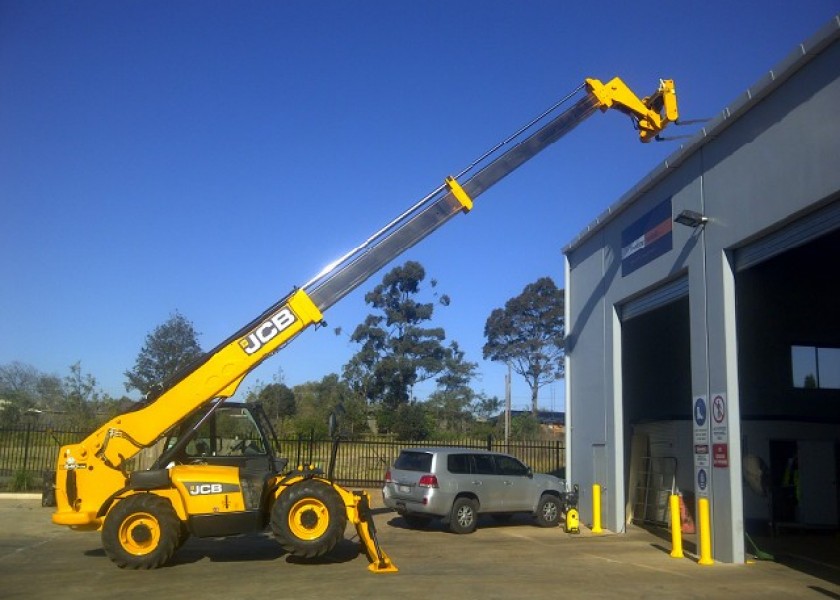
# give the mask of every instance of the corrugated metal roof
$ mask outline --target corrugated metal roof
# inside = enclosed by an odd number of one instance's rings
[[[602,213],[581,232],[563,249],[564,254],[571,252],[615,218],[642,195],[661,181],[701,148],[712,140],[750,109],[777,88],[830,45],[840,39],[840,14],[833,17],[828,23],[795,49],[784,59],[719,113],[688,141]]]

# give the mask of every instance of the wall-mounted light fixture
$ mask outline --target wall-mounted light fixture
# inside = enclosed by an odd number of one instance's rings
[[[685,209],[678,214],[674,219],[675,222],[689,227],[696,228],[708,222],[708,218],[700,213],[691,210]]]

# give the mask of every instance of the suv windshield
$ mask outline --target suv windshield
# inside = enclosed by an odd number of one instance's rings
[[[410,471],[417,471],[430,472],[432,463],[432,454],[425,452],[418,452],[402,451],[394,464],[395,469]]]

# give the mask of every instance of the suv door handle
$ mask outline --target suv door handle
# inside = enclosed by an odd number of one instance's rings
[[[514,482],[506,480],[502,483],[507,486],[512,486]]]
[[[472,484],[475,485],[482,485],[483,483],[483,482],[479,480],[477,481],[472,481]]]

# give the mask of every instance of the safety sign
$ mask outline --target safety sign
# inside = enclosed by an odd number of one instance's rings
[[[705,492],[708,484],[708,478],[706,470],[701,468],[697,473],[697,480],[698,488],[700,492]]]
[[[694,406],[694,418],[695,422],[698,427],[702,427],[705,425],[707,416],[707,410],[706,406],[705,397],[701,396],[695,399]]]

